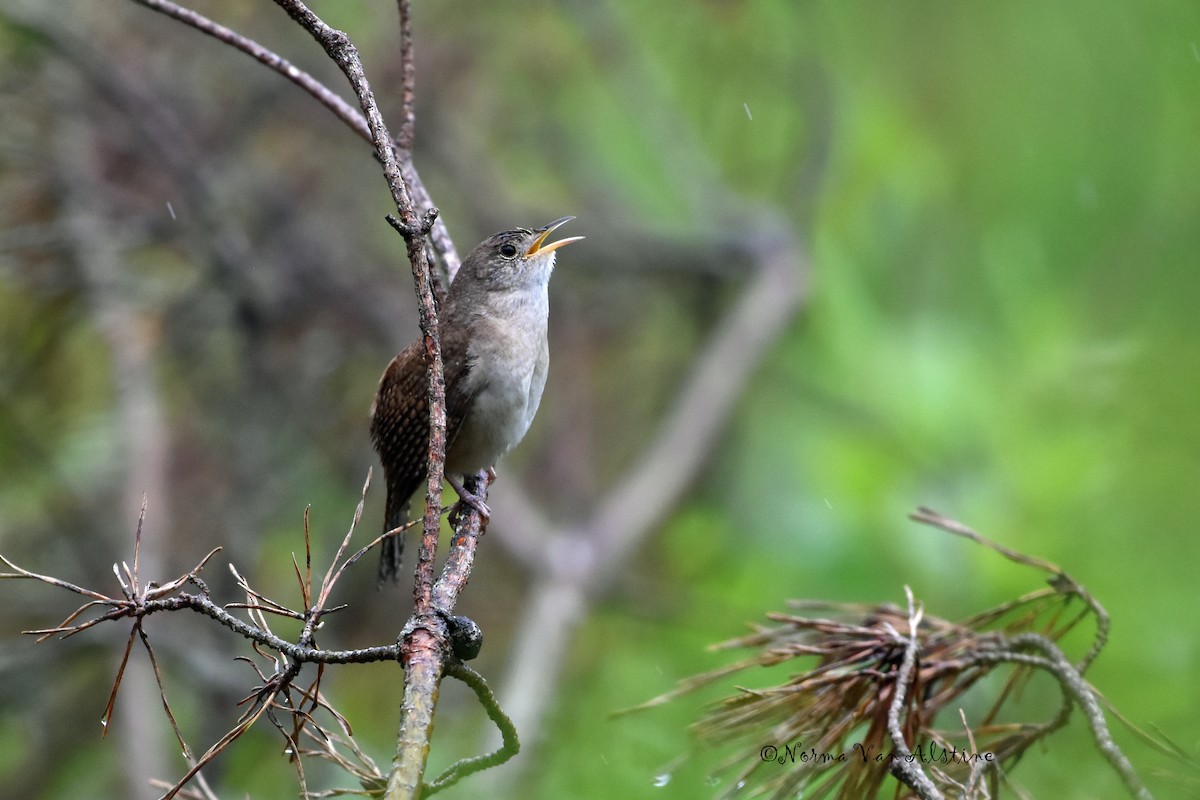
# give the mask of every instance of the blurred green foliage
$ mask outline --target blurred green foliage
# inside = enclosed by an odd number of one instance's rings
[[[575,212],[588,241],[565,256],[554,286],[555,365],[540,421],[512,463],[552,509],[576,517],[644,443],[738,279],[676,262],[768,207],[809,242],[813,266],[808,301],[748,392],[701,482],[580,629],[547,730],[522,734],[542,744],[524,796],[694,798],[722,789],[710,755],[694,751],[686,726],[728,686],[629,717],[608,718],[729,657],[704,651],[794,598],[899,602],[905,583],[938,615],[955,619],[1036,587],[1041,577],[904,518],[917,505],[931,505],[1010,547],[1058,562],[1112,612],[1114,638],[1088,677],[1130,719],[1196,752],[1200,629],[1194,622],[1200,554],[1200,276],[1200,6],[1194,3],[807,3],[730,0],[527,2],[417,4],[418,164],[462,251],[489,230]],[[401,246],[382,221],[386,194],[366,149],[304,96],[241,56],[132,4],[68,2],[52,17],[31,4],[0,11],[0,402],[0,551],[31,569],[104,582],[108,564],[128,557],[129,529],[119,511],[121,441],[113,368],[82,273],[62,245],[61,200],[73,187],[52,166],[63,141],[93,150],[114,191],[111,213],[150,231],[127,243],[128,298],[156,343],[155,373],[172,434],[169,568],[180,571],[217,543],[273,596],[292,592],[286,554],[301,548],[301,509],[309,503],[325,558],[346,528],[368,464],[365,413],[380,368],[413,330]],[[7,583],[0,665],[0,797],[120,796],[118,748],[95,735],[121,637],[97,637],[106,647],[17,642],[17,630],[55,623],[68,601],[27,584]],[[186,124],[213,203],[250,258],[227,274],[207,259],[208,235],[165,237],[165,201],[188,227],[203,203],[126,132],[152,110],[112,101],[81,77],[87,64],[63,42],[87,39],[102,66]],[[1081,726],[1069,727],[1010,776],[1037,797],[1120,797]],[[463,608],[489,631],[480,670],[497,676],[522,595],[521,574],[487,543]],[[379,761],[388,762],[397,715],[396,674],[373,666],[326,687]],[[280,741],[265,729],[216,765],[225,797],[294,797]],[[397,80],[394,8],[385,3],[322,3],[361,47],[378,88]],[[205,11],[277,48],[341,90],[336,73],[278,10],[210,2]],[[231,723],[248,671],[201,708],[188,705],[186,681],[215,668],[165,648],[183,718],[203,747]],[[433,750],[436,765],[476,751],[482,724],[472,701],[447,690]],[[592,493],[547,474],[557,440],[590,431]],[[345,643],[368,644],[394,634],[386,604],[362,586]],[[1171,765],[1118,728],[1117,738],[1144,776]],[[392,330],[351,299],[369,295],[409,316]],[[1020,706],[1033,721],[1048,718],[1058,700],[1046,693]],[[447,797],[486,795],[487,776],[468,780]],[[88,137],[63,139],[63,126],[82,117]],[[1155,779],[1158,797],[1184,796],[1170,779]],[[584,384],[588,406],[558,402]]]

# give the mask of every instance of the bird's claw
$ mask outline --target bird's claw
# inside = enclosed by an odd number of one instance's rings
[[[481,516],[482,522],[486,523],[490,518],[491,512],[486,503],[474,487],[469,489],[463,484],[451,476],[447,476],[447,480],[459,496],[459,504],[465,503],[477,511]],[[469,481],[474,484],[473,480]]]

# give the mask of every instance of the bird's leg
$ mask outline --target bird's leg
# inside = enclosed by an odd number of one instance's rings
[[[479,493],[480,475],[465,476],[462,484],[451,475],[447,474],[446,479],[459,496],[459,502],[467,504],[480,513],[483,522],[487,522],[490,518],[490,509]],[[490,482],[489,478],[484,477],[484,487]]]

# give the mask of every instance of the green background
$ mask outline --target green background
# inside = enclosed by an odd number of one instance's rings
[[[686,727],[733,683],[638,715],[608,718],[734,656],[705,651],[793,598],[902,603],[905,584],[938,616],[958,619],[1040,586],[1042,576],[905,518],[918,505],[933,506],[1012,548],[1057,562],[1110,610],[1113,639],[1088,677],[1128,719],[1196,753],[1200,627],[1196,623],[1200,504],[1200,145],[1200,7],[1193,3],[836,3],[612,0],[608,2],[415,3],[418,82],[416,162],[461,251],[493,230],[577,214],[568,232],[589,237],[561,254],[552,290],[552,376],[537,424],[500,473],[518,475],[554,521],[579,520],[642,449],[748,272],[720,246],[771,219],[807,246],[812,268],[803,304],[760,368],[692,489],[593,607],[569,646],[549,715],[519,797],[709,797],[713,756],[694,749]],[[302,510],[309,504],[321,567],[344,532],[371,464],[365,414],[382,366],[417,331],[403,244],[383,220],[389,199],[367,148],[303,93],[239,54],[132,3],[6,3],[0,17],[0,551],[27,568],[114,591],[110,564],[130,557],[132,526],[121,497],[131,455],[102,299],[113,297],[150,355],[146,371],[167,428],[162,497],[148,498],[164,579],[188,568],[213,546],[271,596],[294,601],[289,553],[302,549]],[[116,629],[35,646],[19,630],[52,625],[73,608],[67,596],[29,583],[0,583],[0,798],[125,797],[122,748],[97,725],[125,636]],[[252,674],[229,660],[239,646],[200,620],[152,620],[173,703],[193,747],[202,750],[232,724]],[[1118,797],[1121,789],[1078,720],[1022,762],[1010,777],[1037,797]],[[490,678],[503,672],[528,578],[488,539],[460,610],[480,620],[489,638],[477,667]],[[388,762],[398,714],[398,671],[379,665],[331,672],[325,687],[377,761]],[[386,113],[398,112],[395,7],[385,2],[316,4],[359,45]],[[224,797],[293,797],[297,790],[277,736],[265,727],[220,759],[209,775]],[[270,4],[206,3],[200,9],[285,54],[345,95],[344,83],[313,42]],[[399,624],[367,566],[326,646],[390,642]],[[480,714],[459,687],[444,692],[432,762],[441,767],[479,747]],[[1160,797],[1187,796],[1158,770],[1180,770],[1118,728],[1117,739]],[[116,253],[115,288],[89,276],[80,251]],[[1056,706],[1052,691],[1025,697],[1029,720],[1045,719]],[[447,797],[490,796],[486,776],[471,778]],[[70,221],[82,206],[104,221],[84,236]],[[237,599],[222,563],[213,563],[214,592]],[[362,525],[375,531],[383,502],[377,483]],[[737,676],[740,685],[769,686],[775,674]],[[174,750],[165,722],[144,720]]]

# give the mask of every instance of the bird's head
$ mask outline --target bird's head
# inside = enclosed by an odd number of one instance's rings
[[[546,242],[551,233],[575,217],[567,216],[534,230],[520,228],[496,233],[486,239],[469,254],[462,264],[451,289],[453,294],[458,294],[469,288],[480,288],[486,291],[501,290],[516,290],[546,285],[553,270],[556,249],[585,238],[578,236]]]

